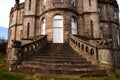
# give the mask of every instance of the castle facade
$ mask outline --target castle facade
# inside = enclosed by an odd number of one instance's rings
[[[85,37],[89,39],[89,43],[96,46],[99,42],[99,45],[105,45],[104,49],[108,48],[107,52],[106,50],[101,51],[99,55],[101,60],[103,60],[103,63],[107,63],[111,64],[111,54],[115,58],[114,63],[114,64],[119,62],[120,60],[119,47],[120,49],[120,36],[119,17],[119,8],[118,4],[116,0],[26,0],[22,3],[19,3],[19,0],[16,0],[15,6],[11,8],[9,25],[8,50],[8,55],[12,55],[9,53],[12,48],[12,40],[16,40],[21,42],[22,44],[23,45],[32,42],[33,38],[35,38],[40,35],[47,35],[48,42],[51,43],[65,43],[69,42],[69,36],[70,34],[75,35],[79,35]],[[94,42],[96,39],[96,43]],[[116,64],[116,65],[120,65],[120,64]]]

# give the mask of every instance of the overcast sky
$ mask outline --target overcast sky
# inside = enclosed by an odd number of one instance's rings
[[[13,8],[15,1],[16,0],[0,0],[0,27],[4,27],[8,28],[9,24],[9,13],[11,9],[12,6]],[[20,2],[23,2],[25,0],[20,0]]]
[[[4,27],[8,28],[9,22],[9,13],[12,6],[14,6],[15,0],[0,0],[0,27]],[[117,0],[119,4],[120,6],[120,0]],[[20,0],[20,2],[23,2],[25,0]]]

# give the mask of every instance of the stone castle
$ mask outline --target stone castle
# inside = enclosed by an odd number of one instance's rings
[[[99,66],[106,67],[107,65],[107,68],[120,67],[120,37],[119,16],[119,8],[118,4],[116,0],[26,0],[22,3],[19,3],[19,0],[16,0],[15,6],[11,8],[10,15],[9,28],[8,47],[7,51],[8,55],[8,61],[11,65],[11,69],[15,68],[19,68],[15,66],[23,60],[28,57],[34,54],[33,51],[36,51],[37,49],[41,49],[48,44],[69,44],[74,51],[79,55],[81,55],[89,61],[90,61],[94,64],[96,64]],[[63,49],[64,51],[64,46]]]

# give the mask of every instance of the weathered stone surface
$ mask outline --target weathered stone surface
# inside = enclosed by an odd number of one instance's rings
[[[46,23],[45,30],[46,35],[47,33],[48,40],[49,42],[53,42],[53,19],[55,15],[59,15],[63,16],[63,35],[64,33],[63,41],[64,43],[69,41],[69,34],[73,33],[72,32],[71,23],[71,18],[75,18],[76,19],[77,27],[77,35],[81,35],[88,38],[92,39],[94,43],[95,38],[96,39],[103,40],[103,42],[106,41],[104,42],[110,41],[111,43],[110,45],[106,46],[105,44],[106,48],[112,47],[107,52],[103,50],[104,51],[99,51],[99,55],[101,55],[97,57],[102,60],[103,60],[103,62],[107,61],[111,63],[110,60],[112,56],[113,64],[117,65],[119,61],[119,55],[120,37],[119,18],[118,14],[119,12],[118,4],[117,4],[116,0],[76,0],[76,3],[71,3],[72,0],[61,0],[64,2],[58,3],[54,3],[54,0],[46,0],[46,2],[47,3],[43,4],[43,0],[32,0],[29,2],[30,0],[25,0],[25,2],[21,3],[19,3],[19,0],[16,0],[16,2],[17,6],[12,7],[10,14],[9,33],[8,41],[8,55],[11,55],[9,52],[11,52],[12,46],[12,40],[17,40],[21,41],[23,45],[27,43],[31,42],[31,38],[35,37],[36,36],[41,35],[41,30],[42,20],[44,19],[46,20],[45,25]],[[97,41],[92,45],[97,45]],[[105,49],[104,47],[100,49]],[[29,25],[29,29],[28,27]]]

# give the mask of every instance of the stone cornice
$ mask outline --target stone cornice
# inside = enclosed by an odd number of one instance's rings
[[[17,10],[24,9],[24,2],[20,4],[18,4],[18,5],[11,8],[10,14],[11,14]]]
[[[77,15],[78,15],[80,14],[76,11],[72,9],[64,8],[51,8],[53,9],[49,9],[45,11],[41,14],[39,15],[41,16],[45,14],[46,13],[54,11],[62,11],[73,12]]]
[[[119,6],[116,0],[98,0],[98,3],[109,4],[115,6],[117,8],[119,8]]]
[[[119,25],[119,22],[111,21],[109,22],[111,23],[115,23],[113,24]],[[108,21],[106,20],[100,20],[100,22],[104,23],[108,23]]]
[[[18,27],[24,25],[22,24],[15,24],[11,26],[10,25],[8,29],[11,29],[13,27]]]

